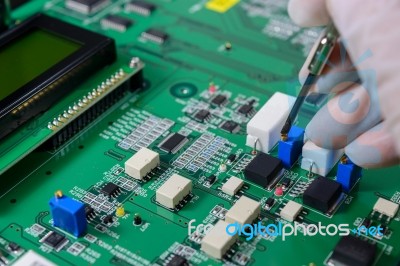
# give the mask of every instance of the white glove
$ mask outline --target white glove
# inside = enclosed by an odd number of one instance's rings
[[[323,74],[314,87],[312,91],[335,94],[327,104],[318,112],[306,128],[306,136],[319,146],[331,149],[345,148],[345,152],[355,164],[365,167],[380,167],[399,164],[400,144],[400,51],[398,45],[400,41],[400,31],[398,27],[400,20],[400,1],[354,0],[290,0],[288,10],[291,17],[296,23],[302,26],[324,26],[332,20],[340,33],[340,44],[335,49],[330,58],[330,65],[324,69]],[[308,73],[307,67],[310,57],[300,72],[300,81],[304,80]],[[355,83],[357,75],[362,81]],[[344,46],[350,54],[346,56]]]

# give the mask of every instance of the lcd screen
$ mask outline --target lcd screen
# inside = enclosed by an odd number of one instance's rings
[[[46,72],[50,68],[64,59],[79,49],[82,45],[78,42],[67,39],[57,35],[38,28],[35,28],[20,36],[4,47],[0,51],[0,101],[15,91],[35,78]]]

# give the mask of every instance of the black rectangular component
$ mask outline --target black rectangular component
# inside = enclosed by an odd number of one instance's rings
[[[234,154],[230,154],[228,157],[228,161],[232,163],[233,162],[236,160],[236,155]]]
[[[65,236],[62,235],[54,231],[53,231],[44,239],[43,240],[44,243],[54,248],[56,248],[66,239]]]
[[[167,266],[187,266],[189,265],[186,258],[180,256],[175,254],[171,255],[173,256],[170,256],[166,265]]]
[[[151,3],[139,0],[135,0],[128,3],[127,3],[125,7],[126,11],[130,12],[130,11],[138,13],[142,15],[147,16],[151,14],[156,8],[156,5],[155,5]]]
[[[147,30],[141,34],[142,38],[155,42],[159,44],[162,44],[168,39],[169,35],[162,31],[157,29],[152,28]]]
[[[226,103],[227,99],[227,97],[223,95],[220,94],[216,96],[212,99],[211,103],[215,105],[220,106]]]
[[[107,5],[111,1],[107,0],[66,0],[65,2],[65,6],[70,9],[84,14],[88,14],[93,13],[98,11]]]
[[[250,114],[253,110],[253,106],[250,104],[244,104],[246,105],[242,105],[238,110],[239,113],[242,114],[246,116]]]
[[[274,205],[275,201],[273,198],[269,197],[266,201],[265,204],[268,208],[270,208]]]
[[[111,197],[116,196],[117,196],[120,191],[120,187],[117,185],[111,182],[108,182],[101,190],[101,192],[106,195]]]
[[[303,203],[308,206],[318,210],[325,213],[334,205],[341,195],[342,191],[342,186],[337,182],[333,180],[323,177],[317,177],[308,187],[303,194]]]
[[[247,179],[263,187],[267,187],[268,184],[272,182],[277,175],[283,168],[283,164],[282,164],[281,160],[267,154],[261,152],[244,168],[244,174]]]
[[[211,185],[212,184],[215,182],[217,178],[216,175],[213,174],[211,175],[206,179],[207,183]]]
[[[375,244],[372,244],[366,241],[351,235],[347,235],[342,237],[339,241],[334,250],[330,260],[337,263],[348,266],[369,266],[373,265],[375,257],[377,252],[377,248]]]
[[[177,150],[182,144],[182,143],[186,141],[187,139],[186,137],[178,133],[173,133],[175,134],[170,135],[160,146],[161,149],[170,153],[175,153]]]
[[[282,179],[281,184],[284,189],[286,189],[290,186],[291,180],[291,179],[286,177]]]
[[[221,124],[220,128],[226,131],[231,133],[235,133],[240,129],[239,124],[233,121],[226,121]]]
[[[133,23],[133,21],[129,19],[116,15],[109,15],[107,16],[101,20],[101,24],[104,28],[108,29],[108,28],[116,30],[122,32],[126,31]]]
[[[75,43],[78,47],[70,52],[59,60],[54,60],[54,64],[42,71],[35,74],[25,83],[19,86],[17,81],[10,80],[16,87],[9,93],[0,97],[0,140],[18,128],[28,120],[45,111],[68,93],[76,88],[75,87],[92,74],[105,66],[115,61],[116,57],[115,43],[112,39],[42,14],[38,14],[15,27],[1,36],[0,43],[0,52],[9,49],[14,49],[19,42],[26,41],[26,38],[39,42],[44,38],[40,37],[30,37],[34,34],[33,36],[50,36],[47,38],[54,38],[61,42],[70,43]],[[19,62],[21,68],[25,68],[35,69],[37,62],[42,63],[40,59],[34,62],[24,61]],[[18,73],[2,73],[3,76],[9,76],[21,78]],[[36,52],[28,46],[26,51],[34,57]],[[49,44],[43,41],[43,47]],[[6,66],[1,69],[11,69]],[[7,63],[2,61],[0,65]]]
[[[208,110],[204,109],[200,110],[194,115],[194,117],[195,119],[200,122],[204,122],[210,115],[210,112]]]

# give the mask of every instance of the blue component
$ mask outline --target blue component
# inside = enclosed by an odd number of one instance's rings
[[[278,148],[278,156],[279,158],[282,162],[285,168],[291,168],[291,167],[297,160],[301,154],[303,145],[304,143],[304,129],[300,128],[301,127],[292,126],[291,129],[288,134],[288,139],[285,141],[279,141]]]
[[[362,168],[356,165],[348,159],[346,163],[339,163],[338,166],[336,181],[342,184],[343,189],[345,192],[349,192],[350,190],[361,176],[362,176]]]
[[[53,197],[49,202],[51,212],[54,226],[58,227],[72,234],[77,237],[81,236],[86,230],[87,226],[87,222],[85,212],[85,205],[78,201],[64,195],[61,197]]]

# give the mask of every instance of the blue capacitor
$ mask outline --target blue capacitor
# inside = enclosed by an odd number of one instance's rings
[[[338,165],[336,180],[342,185],[344,191],[349,192],[350,190],[362,175],[362,168],[356,165],[348,159],[347,158],[346,162],[340,162]]]
[[[301,154],[303,145],[304,143],[304,129],[301,128],[296,126],[292,126],[288,134],[288,139],[285,141],[279,141],[278,148],[278,156],[280,160],[281,160],[285,168],[290,168],[297,160]]]
[[[72,234],[77,237],[81,236],[85,232],[87,228],[87,222],[85,212],[85,205],[77,200],[70,198],[64,195],[59,195],[50,199],[49,203],[54,226],[66,231]]]

